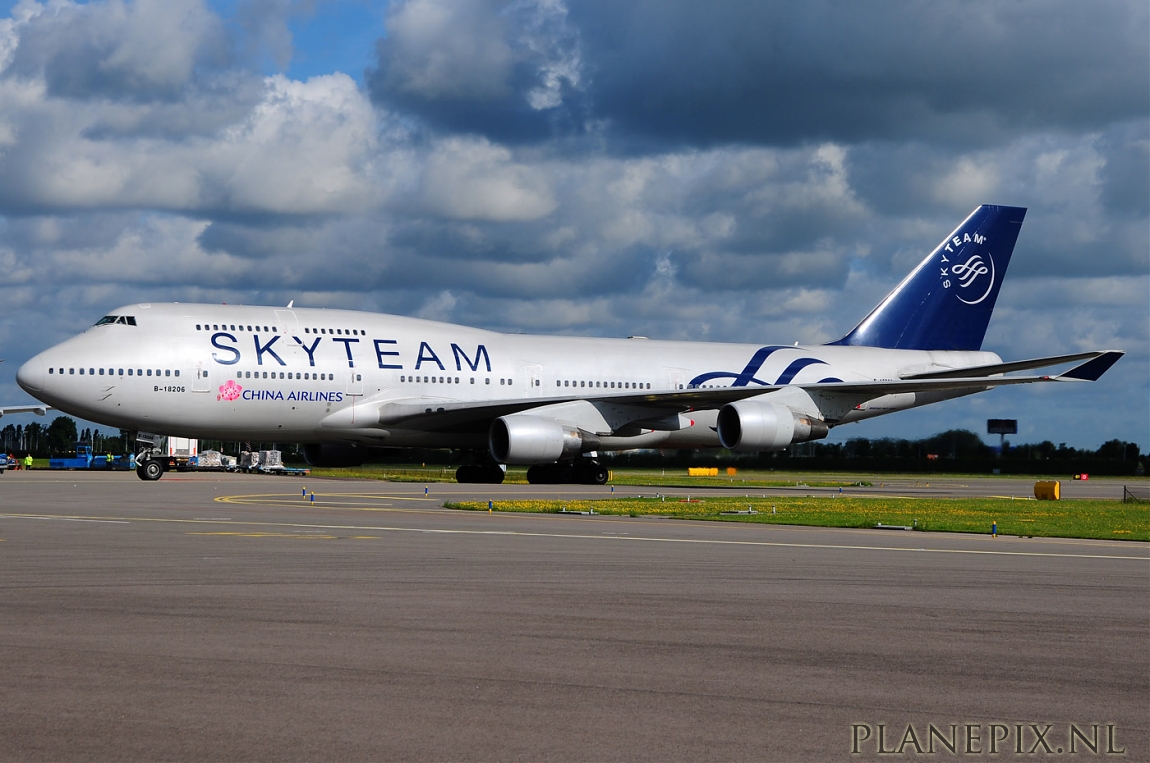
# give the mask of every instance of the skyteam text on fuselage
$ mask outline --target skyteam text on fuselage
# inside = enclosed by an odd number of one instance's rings
[[[467,455],[457,474],[460,481],[501,482],[506,464],[527,464],[532,482],[605,482],[608,474],[595,458],[598,452],[637,448],[725,448],[748,451],[782,450],[793,443],[822,438],[835,426],[1013,383],[1094,381],[1123,354],[1118,351],[1098,351],[1007,363],[980,347],[1026,211],[1022,207],[980,206],[844,338],[826,345],[735,344],[511,335],[413,318],[340,310],[188,304],[135,304],[116,309],[83,333],[37,355],[18,369],[18,384],[45,405],[0,409],[0,413],[54,407],[87,420],[140,433],[139,475],[158,480],[164,469],[154,456],[155,433],[193,438],[301,443],[312,464],[354,463],[371,447],[454,448]],[[1073,361],[1080,364],[1056,376],[1007,375]]]

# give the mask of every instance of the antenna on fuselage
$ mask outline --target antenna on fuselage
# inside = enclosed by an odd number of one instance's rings
[[[294,300],[290,300],[287,306],[288,309],[292,309],[294,304]]]

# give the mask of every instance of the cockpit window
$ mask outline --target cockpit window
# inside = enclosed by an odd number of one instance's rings
[[[120,316],[110,315],[102,317],[94,326],[98,326],[110,324],[116,324],[136,326],[137,324],[134,316]]]

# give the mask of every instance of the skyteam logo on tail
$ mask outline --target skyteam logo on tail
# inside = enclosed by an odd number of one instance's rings
[[[993,259],[989,253],[976,252],[963,261],[955,260],[953,263],[946,253],[954,254],[968,243],[983,245],[987,241],[987,237],[977,234],[963,233],[961,239],[957,234],[948,241],[941,256],[941,275],[943,288],[950,289],[953,284],[952,278],[957,280],[958,290],[954,293],[958,300],[969,305],[979,304],[988,297],[992,290],[995,280],[995,267]]]

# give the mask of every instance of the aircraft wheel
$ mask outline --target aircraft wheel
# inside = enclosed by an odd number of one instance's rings
[[[582,475],[586,484],[599,485],[606,485],[609,476],[608,471],[603,465],[596,464],[591,466]]]
[[[459,467],[456,472],[456,477],[457,483],[473,483],[479,481],[474,478],[475,466],[468,464],[464,464]]]
[[[505,472],[497,465],[492,465],[487,468],[484,481],[488,484],[502,484],[505,477]]]
[[[155,481],[160,479],[163,474],[163,465],[158,461],[150,459],[137,467],[137,473],[140,478],[147,481]]]
[[[530,484],[554,484],[556,481],[553,473],[555,469],[555,465],[549,464],[538,464],[530,467],[527,471],[527,479]]]

